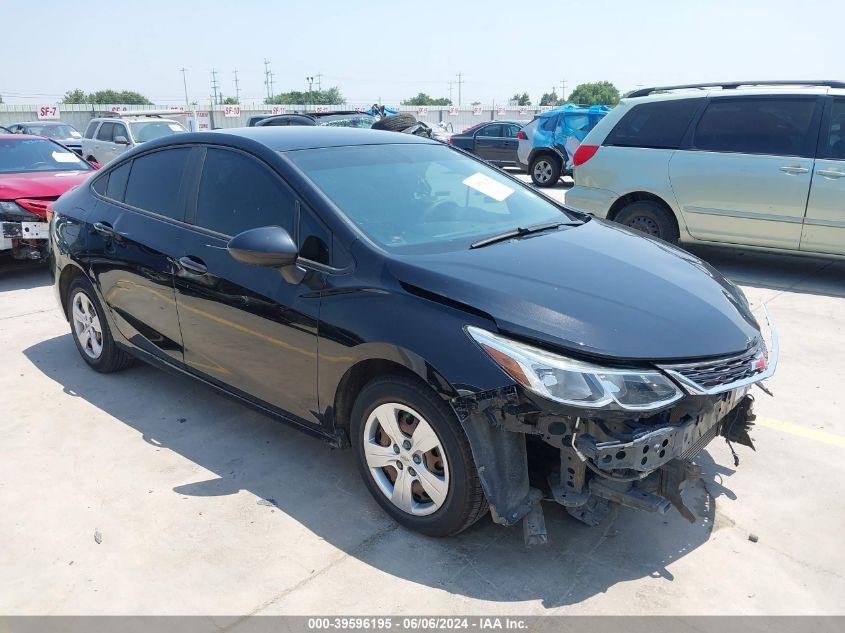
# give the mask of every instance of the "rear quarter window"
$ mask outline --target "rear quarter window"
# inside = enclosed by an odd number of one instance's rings
[[[630,147],[673,149],[678,148],[697,110],[702,103],[701,99],[675,99],[638,104],[632,107],[620,120],[606,138],[603,145]]]
[[[84,138],[90,139],[94,138],[95,133],[98,125],[99,125],[99,121],[91,121],[88,125],[84,134]]]

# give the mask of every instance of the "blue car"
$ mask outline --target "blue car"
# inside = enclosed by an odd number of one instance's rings
[[[581,141],[612,108],[603,105],[583,106],[569,104],[541,113],[518,133],[517,165],[529,173],[534,184],[541,187],[553,187],[562,175],[571,172],[572,158]]]

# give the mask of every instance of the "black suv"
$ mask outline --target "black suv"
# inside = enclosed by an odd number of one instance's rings
[[[490,510],[494,521],[508,526],[525,518],[529,542],[545,541],[540,500],[554,499],[580,520],[596,525],[612,502],[661,513],[673,504],[688,517],[679,488],[697,472],[691,460],[716,435],[750,445],[751,385],[773,374],[777,352],[775,336],[768,346],[742,292],[699,259],[666,243],[561,206],[496,168],[437,141],[388,132],[311,126],[187,134],[151,141],[128,152],[54,204],[51,231],[56,292],[83,361],[101,373],[125,368],[135,358],[191,376],[335,446],[352,446],[363,481],[383,508],[400,523],[433,536],[458,533]]]

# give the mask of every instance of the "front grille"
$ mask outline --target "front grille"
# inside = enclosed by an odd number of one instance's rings
[[[673,365],[663,365],[662,368],[679,375],[704,390],[710,390],[745,379],[750,378],[765,371],[766,367],[765,362],[761,365],[756,362],[761,356],[766,357],[766,351],[765,346],[762,342],[744,353],[726,358],[710,361]]]

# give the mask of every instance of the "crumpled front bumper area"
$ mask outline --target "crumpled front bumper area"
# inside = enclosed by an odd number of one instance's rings
[[[546,498],[564,506],[571,515],[589,525],[597,525],[609,511],[612,503],[663,514],[673,506],[687,519],[695,522],[695,515],[685,506],[681,494],[686,483],[702,475],[692,459],[716,436],[754,448],[748,433],[753,421],[753,399],[747,386],[717,395],[686,397],[671,408],[646,417],[637,418],[620,413],[556,409],[548,401],[536,399],[516,385],[455,398],[452,403],[468,436],[483,487],[495,522],[510,526],[523,519],[527,544],[540,544],[546,541],[544,521],[539,502]]]

